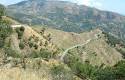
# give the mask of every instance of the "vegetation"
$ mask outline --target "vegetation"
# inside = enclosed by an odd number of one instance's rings
[[[16,28],[16,32],[18,33],[18,39],[21,39],[23,35],[25,28],[23,26],[19,28]]]
[[[117,49],[117,51],[118,51],[122,54],[124,59],[125,59],[125,48],[120,48],[122,49]]]
[[[51,67],[52,74],[56,75],[65,74],[64,67],[63,65],[53,65],[52,69]]]
[[[37,49],[38,49],[38,45],[36,44],[34,44],[34,48]]]
[[[65,59],[65,61],[64,61],[72,70],[76,75],[83,79],[99,80],[124,80],[125,78],[125,67],[124,69],[125,65],[125,61],[121,61],[114,66],[112,67],[103,67],[103,65],[99,66],[92,66],[88,61],[84,63],[78,58],[75,56],[68,55]]]
[[[4,20],[0,19],[0,47],[1,49],[4,45],[5,39],[12,33],[12,29],[9,24],[9,22]],[[4,12],[4,8],[1,4],[0,7],[0,17],[4,15],[5,11]]]
[[[31,40],[29,43],[28,43],[30,48],[32,48],[34,44]]]
[[[2,17],[3,16],[5,15],[5,7],[4,6],[0,4],[0,20]]]
[[[107,37],[107,43],[111,45],[111,46],[115,46],[114,47],[118,44],[125,47],[124,42],[125,44],[125,41],[122,40],[114,37],[115,36],[110,35],[107,33],[103,32],[103,34],[105,34],[106,39]]]
[[[72,76],[74,75],[70,72],[72,71],[68,71],[70,70],[66,69],[64,65],[60,64],[58,65],[53,65],[51,68],[51,73],[53,77],[53,80],[76,80],[74,79],[73,78]]]
[[[52,57],[52,53],[47,50],[42,49],[39,53],[39,51],[33,51],[29,56],[29,57],[34,58],[39,58],[50,59]]]
[[[21,56],[18,52],[9,47],[6,47],[5,49],[5,53],[7,56],[7,57],[20,58]]]
[[[20,49],[24,49],[25,45],[22,41],[19,43],[19,45]]]
[[[125,41],[114,37],[115,36],[112,36],[104,32],[103,33],[107,39],[107,41],[106,42],[110,45],[116,48],[116,50],[122,54],[124,59],[125,57]],[[117,45],[119,46],[116,46]]]

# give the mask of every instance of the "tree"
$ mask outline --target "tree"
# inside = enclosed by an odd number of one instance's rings
[[[25,48],[25,44],[21,41],[19,44],[20,49],[24,49]]]
[[[2,17],[3,16],[5,15],[5,7],[4,6],[0,4],[0,20]]]
[[[117,63],[114,67],[115,67],[115,71],[113,72],[115,72],[115,76],[117,80],[125,80],[125,61],[121,61]]]
[[[7,37],[12,33],[12,29],[9,25],[9,24],[4,21],[1,20],[0,23],[0,48],[4,46],[4,42]]]

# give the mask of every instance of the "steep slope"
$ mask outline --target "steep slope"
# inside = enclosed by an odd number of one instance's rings
[[[63,50],[64,51],[59,54],[61,61],[65,61],[65,57],[67,62],[68,61],[67,58],[69,56],[76,57],[74,56],[79,57],[77,58],[83,61],[81,62],[89,61],[91,64],[96,65],[100,65],[104,64],[105,65],[109,65],[111,66],[115,64],[119,61],[123,59],[122,54],[118,51],[115,49],[116,48],[109,45],[111,44],[107,43],[107,37],[105,37],[105,35],[101,30],[97,29],[93,30],[89,32],[85,32],[80,34],[70,32],[66,32],[58,30],[47,28],[46,27],[45,33],[51,34],[51,41],[59,47],[63,49]],[[33,27],[33,29],[39,33],[41,29],[40,27]]]
[[[68,55],[77,56],[78,58],[82,60],[82,62],[86,62],[86,61],[90,63],[90,64],[97,65],[110,65],[110,66],[114,65],[119,61],[123,59],[122,54],[119,52],[114,48],[107,44],[106,40],[101,33],[101,37],[99,34],[99,38],[95,38],[90,40],[87,44],[83,45],[76,46],[76,47],[67,51],[67,55],[65,55],[66,58],[67,56]]]
[[[46,35],[43,30],[39,35],[39,33],[35,31],[30,27],[29,26],[20,24],[16,25],[14,24],[16,23],[12,23],[13,25],[8,24],[9,22],[8,21],[12,21],[12,22],[15,21],[10,19],[8,20],[7,18],[4,18],[5,21],[7,19],[7,23],[2,20],[0,20],[0,79],[9,80],[13,79],[14,80],[81,80],[80,78],[73,74],[70,68],[66,65],[59,61],[55,59],[56,55],[60,53],[59,49],[53,43],[49,41],[50,36]]]
[[[93,38],[94,35],[100,32],[100,30],[98,29],[93,30],[89,32],[85,32],[80,34],[72,32],[65,32],[63,31],[50,28],[46,28],[45,33],[47,34],[51,34],[51,41],[59,47],[65,49],[75,45],[84,43],[85,41],[91,38]],[[34,30],[40,33],[40,32],[42,28],[42,26],[40,27],[34,26],[36,27],[33,27]]]
[[[125,17],[119,14],[111,12],[103,11],[93,8],[88,7],[83,5],[76,5],[78,4],[63,1],[51,0],[28,0],[12,5],[8,6],[8,15],[24,23],[25,23],[33,25],[46,25],[49,27],[60,29],[65,31],[76,32],[80,32],[93,29],[94,28],[98,27],[102,29],[104,31],[108,33],[111,33],[117,36],[122,39],[124,39],[125,38],[124,33],[125,35],[125,28],[124,30],[125,23],[124,25]]]
[[[55,46],[52,42],[49,41],[50,36],[46,35],[43,31],[43,34],[40,34],[35,31],[30,27],[26,25],[12,25],[13,31],[14,32],[10,35],[11,36],[7,38],[6,43],[10,44],[9,45],[8,47],[13,49],[11,50],[14,50],[21,54],[21,56],[27,56],[27,57],[31,55],[35,54],[34,51],[37,52],[47,51],[49,53],[51,54],[49,55],[58,54],[59,48]],[[37,54],[33,56],[36,57],[37,55]],[[40,55],[38,56],[39,58],[40,56]]]

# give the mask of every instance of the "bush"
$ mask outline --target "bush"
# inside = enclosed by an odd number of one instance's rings
[[[93,80],[115,80],[115,76],[114,71],[111,67],[108,67],[104,68],[95,68],[96,70],[93,75],[92,74],[90,78]]]
[[[20,31],[24,32],[25,29],[22,25],[20,28]]]
[[[32,44],[34,43],[30,41],[29,43],[28,43],[30,48],[32,48],[34,44]]]
[[[20,49],[24,49],[25,45],[23,42],[20,42],[19,45]]]
[[[9,25],[9,24],[4,21],[0,21],[0,47],[1,49],[4,45],[4,42],[7,37],[12,33],[12,29]]]
[[[56,75],[63,74],[61,73],[65,74],[64,67],[63,65],[53,65],[53,67],[51,69],[52,74]]]
[[[4,40],[0,38],[0,47],[1,49],[4,45]]]
[[[19,58],[22,56],[20,55],[16,52],[17,51],[10,49],[12,48],[5,48],[5,53],[8,57]]]
[[[23,27],[19,27],[21,28],[16,28],[16,32],[18,33],[18,39],[21,39],[23,35],[24,31],[25,28]]]
[[[0,4],[0,17],[4,15],[5,15],[5,7],[4,6]]]
[[[40,52],[38,51],[33,51],[29,56],[29,57],[34,58],[41,58],[39,57],[46,59],[50,59],[52,54],[52,53],[46,50],[41,50]]]
[[[61,65],[53,65],[51,69],[51,73],[53,78],[53,80],[76,80],[72,78],[74,77],[72,76],[74,76],[71,71],[70,72],[67,68],[66,69],[64,65],[60,64]]]
[[[40,56],[38,54],[40,53],[37,51],[32,51],[32,53],[28,56],[31,58],[38,58]]]
[[[50,59],[52,57],[52,53],[47,50],[43,50],[45,49],[41,50],[39,56],[43,58]]]
[[[38,49],[38,45],[36,43],[34,46],[35,49]]]
[[[125,61],[119,61],[121,62],[117,62],[119,63],[115,65],[115,70],[114,68],[115,72],[114,70],[115,74],[115,79],[120,80],[125,80]]]

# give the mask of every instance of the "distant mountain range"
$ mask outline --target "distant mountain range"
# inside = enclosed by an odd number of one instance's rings
[[[116,36],[117,37],[121,39],[125,39],[125,16],[123,16],[119,14],[111,12],[98,10],[98,9],[93,8],[82,5],[78,5],[74,3],[64,1],[54,0],[26,0],[28,1],[23,1],[19,3],[11,5],[10,4],[7,8],[8,17],[9,16],[23,23],[29,24],[32,25],[45,25],[49,27],[58,29],[70,32],[81,32],[91,30],[97,28],[99,28],[106,32]]]

